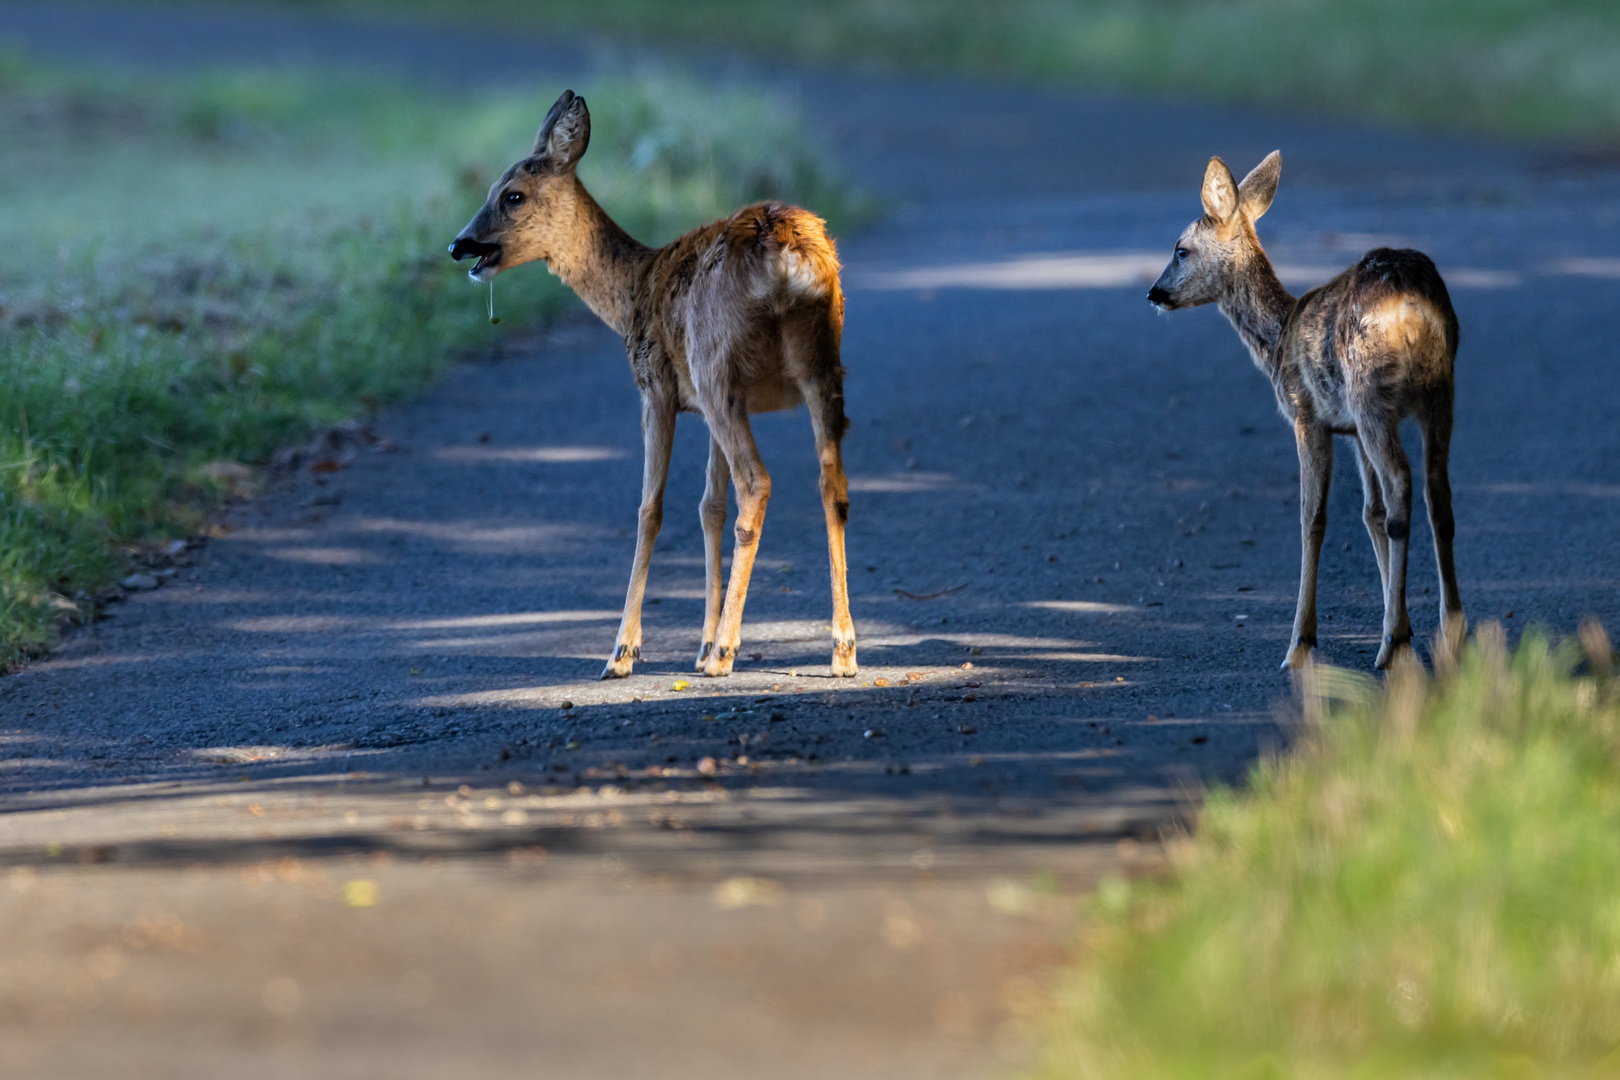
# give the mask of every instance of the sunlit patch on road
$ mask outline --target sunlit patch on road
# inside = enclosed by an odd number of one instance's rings
[[[285,746],[265,745],[227,746],[197,748],[189,752],[189,756],[195,760],[211,764],[239,764],[277,760],[287,755],[291,749]]]
[[[1453,289],[1495,290],[1516,288],[1524,284],[1524,275],[1511,271],[1485,269],[1452,267],[1442,269],[1443,276],[1448,286]]]
[[[57,657],[32,664],[30,670],[43,672],[68,671],[76,669],[136,665],[148,665],[174,661],[183,657],[184,653],[172,651],[154,651],[139,653],[112,653],[78,657]]]
[[[1030,654],[1024,657],[1006,657],[1006,659],[1031,659],[1051,662],[1092,663],[1145,663],[1160,662],[1159,657],[1089,652],[1052,652],[1048,653]]]
[[[1599,258],[1586,257],[1565,259],[1547,264],[1545,269],[1548,273],[1565,275],[1620,279],[1620,258],[1607,257]]]
[[[952,474],[928,472],[899,472],[881,475],[851,476],[848,480],[848,490],[853,493],[896,493],[941,491],[947,489],[969,487]]]
[[[1620,484],[1593,484],[1550,480],[1536,483],[1514,482],[1498,482],[1463,484],[1455,485],[1461,489],[1492,494],[1544,496],[1562,498],[1566,497],[1612,499],[1620,498]]]
[[[555,549],[559,542],[586,537],[592,531],[579,526],[547,524],[539,525],[492,525],[470,522],[414,521],[384,518],[364,518],[352,525],[355,531],[365,533],[389,533],[409,535],[447,542],[469,548],[503,550],[533,554],[541,554]]]
[[[1091,601],[1065,600],[1028,601],[1023,606],[1065,612],[1085,614],[1118,614],[1139,611],[1137,606]]]
[[[248,633],[321,633],[355,628],[364,624],[364,620],[349,617],[325,615],[321,616],[289,616],[283,615],[252,618],[232,621],[224,624],[227,628]]]
[[[316,530],[308,528],[290,527],[242,526],[230,530],[225,536],[226,540],[266,543],[304,541],[313,539],[318,535]]]
[[[1064,252],[1025,256],[1001,261],[965,263],[887,272],[871,272],[852,276],[855,287],[876,290],[915,290],[949,288],[1016,290],[1043,289],[1110,288],[1149,284],[1159,274],[1168,258],[1166,252],[1157,250],[1120,252]]]
[[[262,553],[269,558],[286,561],[336,566],[367,565],[380,563],[384,561],[372,551],[354,547],[300,547],[267,549]]]
[[[615,610],[565,610],[548,612],[521,612],[407,621],[392,624],[391,629],[404,630],[474,629],[609,620],[617,620],[621,613]]]
[[[875,271],[850,275],[855,287],[878,291],[954,289],[1027,291],[1032,290],[1145,288],[1160,274],[1170,256],[1166,250],[1111,252],[1056,252],[1021,256],[999,261],[963,263],[903,270]],[[1523,284],[1523,274],[1508,270],[1442,266],[1442,272],[1448,284],[1459,289],[1506,289]],[[1330,280],[1344,269],[1343,265],[1290,262],[1285,259],[1274,267],[1279,278],[1290,287],[1312,286]],[[1578,272],[1610,277],[1610,262],[1620,266],[1620,260],[1570,260],[1563,264],[1583,267]]]
[[[619,448],[588,446],[550,446],[503,448],[480,445],[447,447],[434,451],[433,457],[445,461],[461,463],[534,463],[557,464],[595,462],[629,457],[628,451]]]

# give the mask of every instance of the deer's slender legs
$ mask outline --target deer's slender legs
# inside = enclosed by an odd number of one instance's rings
[[[1332,435],[1328,428],[1295,420],[1295,431],[1300,470],[1301,567],[1298,598],[1290,648],[1282,665],[1285,669],[1302,667],[1317,644],[1317,617],[1316,596],[1320,551],[1325,533],[1327,504],[1332,465]]]
[[[722,568],[722,543],[731,473],[729,463],[720,444],[711,433],[705,493],[700,504],[700,515],[704,537],[706,587],[704,620],[701,647],[695,667],[702,672],[713,650],[724,597],[724,582]]]
[[[1384,530],[1388,541],[1389,563],[1384,592],[1383,638],[1375,665],[1382,669],[1391,666],[1397,651],[1410,645],[1411,629],[1406,606],[1406,584],[1411,514],[1411,479],[1410,466],[1399,437],[1398,418],[1386,417],[1357,424],[1363,451],[1368,457],[1380,483],[1387,515]]]
[[[1383,499],[1382,486],[1358,435],[1355,444],[1364,497],[1363,518],[1374,552],[1380,576],[1381,596],[1387,593],[1389,577],[1389,544],[1385,529],[1387,514]]]
[[[845,546],[845,529],[849,513],[848,486],[842,463],[841,440],[847,427],[840,360],[840,307],[820,304],[805,311],[785,327],[783,339],[785,368],[799,374],[800,389],[809,411],[820,469],[820,487],[828,536],[829,563],[833,608],[831,628],[833,643],[831,671],[834,676],[851,677],[857,673],[856,636],[849,608]]]
[[[835,374],[805,381],[803,388],[810,414],[820,467],[820,487],[827,529],[833,611],[832,624],[833,652],[831,670],[834,676],[852,677],[857,674],[856,637],[849,607],[845,545],[845,530],[849,509],[847,481],[841,461],[841,437],[846,424],[841,379]]]
[[[742,615],[772,483],[757,450],[741,393],[723,394],[723,407],[712,415],[706,413],[713,437],[720,445],[730,465],[738,506],[730,577],[712,650],[705,664],[704,675],[715,677],[730,675],[740,643]]]
[[[625,605],[613,655],[601,675],[603,679],[624,677],[630,674],[635,660],[639,658],[642,641],[641,615],[647,577],[653,546],[662,521],[664,491],[668,473],[677,411],[673,396],[648,391],[643,397],[642,423],[644,439],[644,475],[635,554]]]
[[[1452,426],[1452,397],[1448,387],[1443,400],[1431,402],[1420,415],[1425,457],[1425,495],[1441,586],[1440,609],[1441,636],[1444,647],[1454,652],[1461,644],[1466,627],[1456,577],[1453,550],[1455,530],[1449,479],[1449,443]]]

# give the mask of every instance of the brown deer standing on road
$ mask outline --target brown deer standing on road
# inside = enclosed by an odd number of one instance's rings
[[[645,463],[635,557],[620,629],[603,678],[628,676],[642,645],[641,612],[651,553],[659,527],[677,412],[699,411],[711,431],[706,491],[700,506],[705,543],[706,609],[697,669],[712,677],[730,674],[738,651],[744,603],[770,491],[770,480],[750,432],[749,413],[787,409],[807,400],[819,459],[834,600],[832,674],[851,677],[857,673],[855,633],[848,605],[844,537],[849,504],[840,448],[845,428],[840,351],[843,305],[836,252],[821,220],[801,209],[774,203],[751,206],[654,249],[626,234],[588,194],[574,171],[589,142],[590,120],[585,100],[565,90],[540,126],[532,154],[508,168],[490,189],[487,202],[450,245],[453,258],[477,257],[469,276],[485,282],[504,269],[542,259],[624,340],[642,400]],[[738,511],[729,587],[722,591],[721,552],[728,481],[735,483]]]
[[[1445,286],[1430,258],[1414,250],[1375,249],[1333,280],[1296,299],[1282,287],[1255,234],[1254,223],[1271,205],[1280,173],[1280,152],[1272,152],[1239,185],[1221,158],[1211,158],[1201,190],[1205,215],[1182,231],[1170,262],[1147,296],[1162,311],[1217,302],[1273,386],[1281,413],[1293,424],[1300,464],[1302,559],[1297,609],[1285,668],[1302,666],[1317,643],[1316,585],[1319,554],[1325,531],[1334,434],[1355,439],[1364,492],[1364,518],[1381,574],[1384,604],[1383,637],[1376,665],[1385,669],[1412,638],[1405,597],[1411,512],[1411,471],[1397,430],[1403,417],[1416,414],[1424,438],[1427,504],[1440,578],[1441,631],[1452,648],[1461,641],[1463,620],[1453,560],[1454,526],[1448,468],[1459,326]]]

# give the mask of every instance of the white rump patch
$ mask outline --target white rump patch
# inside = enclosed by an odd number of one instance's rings
[[[793,249],[783,249],[774,256],[773,265],[775,276],[790,298],[812,297],[817,298],[824,296],[826,291],[811,262]]]
[[[1364,333],[1381,336],[1392,345],[1402,345],[1411,349],[1422,349],[1426,344],[1444,342],[1445,330],[1438,313],[1430,303],[1407,296],[1397,296],[1385,301],[1363,315],[1360,323]]]

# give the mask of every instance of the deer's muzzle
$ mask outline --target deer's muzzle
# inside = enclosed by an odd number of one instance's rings
[[[499,263],[502,249],[500,245],[483,242],[467,237],[457,237],[448,249],[453,260],[460,261],[466,258],[476,258],[477,260],[468,275],[476,279]]]

